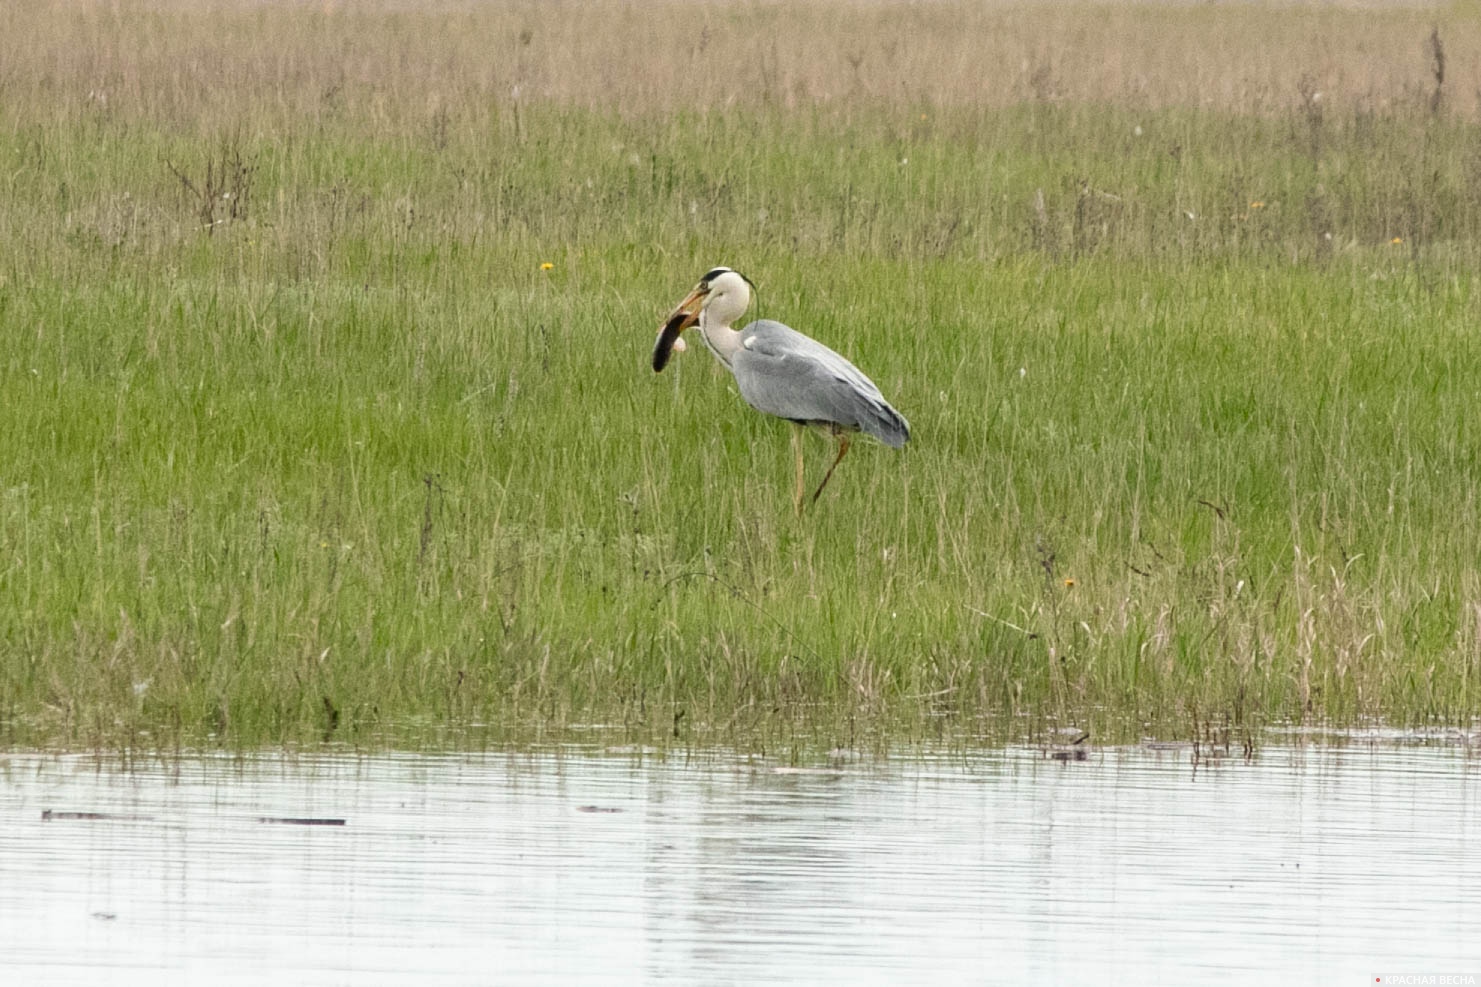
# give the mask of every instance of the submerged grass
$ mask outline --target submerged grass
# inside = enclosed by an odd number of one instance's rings
[[[1145,85],[1067,99],[1042,79],[1009,100],[929,79],[903,98],[847,58],[803,86],[785,41],[821,9],[682,7],[721,43],[753,29],[772,39],[774,88],[747,96],[708,77],[687,103],[620,57],[622,38],[669,30],[674,11],[592,6],[331,13],[290,4],[231,9],[188,3],[145,8],[75,5],[8,10],[0,123],[0,380],[0,743],[460,742],[577,729],[750,745],[1019,736],[1074,722],[1101,736],[1244,734],[1272,721],[1471,723],[1481,705],[1481,535],[1476,498],[1481,155],[1469,108],[1446,103],[1414,22],[1412,79],[1333,93],[1315,76],[1252,108]],[[853,356],[913,423],[905,452],[859,446],[811,513],[792,518],[787,429],[748,410],[708,355],[690,352],[659,378],[645,368],[658,319],[706,267],[733,264],[761,284],[760,308]],[[584,48],[583,76],[563,89],[543,38],[576,10],[611,28],[610,49]],[[1197,36],[1213,14],[1128,7],[1081,14]],[[1319,21],[1329,56],[1404,13],[1326,12]],[[1061,23],[1059,7],[966,19],[983,36]],[[868,7],[855,41],[869,53],[899,9]],[[1277,14],[1226,13],[1253,32]]]

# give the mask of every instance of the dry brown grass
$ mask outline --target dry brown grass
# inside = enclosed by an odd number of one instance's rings
[[[409,3],[399,0],[359,3],[71,0],[0,7],[0,61],[6,101],[66,113],[98,111],[188,122],[269,113],[339,112],[349,106],[373,118],[534,101],[633,112],[757,105],[994,106],[1024,101],[1106,101],[1147,109],[1179,105],[1249,113],[1279,112],[1307,102],[1380,111],[1406,102],[1427,106],[1435,91],[1431,31],[1438,31],[1446,57],[1444,104],[1453,112],[1475,117],[1481,88],[1481,21],[1465,6],[1306,6],[1146,4],[803,3]]]

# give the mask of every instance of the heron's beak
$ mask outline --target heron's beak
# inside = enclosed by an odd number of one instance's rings
[[[669,361],[672,352],[687,349],[680,335],[687,329],[697,324],[708,290],[708,285],[699,285],[683,299],[667,319],[657,338],[652,357],[652,365],[655,372],[661,372]]]

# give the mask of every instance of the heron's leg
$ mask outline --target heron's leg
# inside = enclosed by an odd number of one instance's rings
[[[794,510],[797,516],[801,515],[803,505],[804,487],[803,426],[792,422],[792,445],[794,454],[796,477],[794,497]]]
[[[830,466],[818,488],[813,495],[812,500],[815,503],[838,465],[848,450],[850,443],[849,433],[841,430],[835,429],[833,434],[838,443],[838,452],[836,458]]]

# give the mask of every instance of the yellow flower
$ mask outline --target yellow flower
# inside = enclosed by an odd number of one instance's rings
[[[1390,241],[1392,245],[1398,245],[1403,243],[1402,237],[1395,237]]]
[[[553,269],[555,265],[551,262],[542,262],[539,268],[543,271],[549,271]]]
[[[1262,200],[1257,200],[1250,203],[1250,209],[1255,210],[1262,209],[1265,204]]]
[[[1064,586],[1066,589],[1070,589],[1074,588],[1076,584],[1076,580],[1073,578],[1065,578],[1063,581]]]

